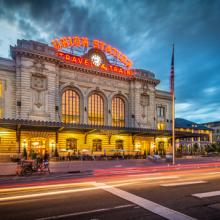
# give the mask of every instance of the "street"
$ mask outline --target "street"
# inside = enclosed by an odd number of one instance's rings
[[[71,174],[51,176],[29,177],[17,177],[1,180],[0,201],[0,209],[1,219],[36,219],[40,220],[59,219],[136,219],[204,219],[202,220],[220,219],[220,168],[216,167],[199,167],[201,168],[167,170],[147,172],[142,168],[113,169],[110,176],[105,173],[98,172],[94,174]]]

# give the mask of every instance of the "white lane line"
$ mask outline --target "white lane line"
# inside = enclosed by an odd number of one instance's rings
[[[170,220],[195,220],[195,218],[188,216],[184,214],[168,208],[158,204],[151,201],[135,195],[125,191],[112,187],[113,186],[108,187],[106,184],[102,183],[96,183],[95,185],[99,187],[103,187],[103,191],[104,190],[108,192],[135,204],[158,215]]]
[[[208,197],[219,196],[220,195],[220,191],[213,191],[211,192],[199,193],[193,194],[191,195],[199,198],[204,198]]]
[[[172,183],[162,184],[159,186],[166,186],[164,187],[175,186],[190,185],[194,184],[198,184],[207,183],[207,181],[190,181],[188,182],[178,182]]]
[[[113,210],[126,208],[135,206],[133,205],[135,204],[127,204],[129,205],[114,206],[116,207],[109,208],[105,208],[93,210],[81,212],[72,213],[66,214],[55,216],[46,217],[35,219],[38,220],[45,220],[58,219],[68,217],[77,216],[81,215],[94,213],[108,211]]]

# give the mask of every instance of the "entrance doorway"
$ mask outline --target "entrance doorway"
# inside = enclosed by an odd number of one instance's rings
[[[164,141],[160,141],[159,143],[158,141],[158,154],[161,155],[165,155],[166,154],[165,150],[165,146]]]
[[[35,138],[31,138],[30,141],[30,152],[32,151],[37,154],[37,155],[42,156],[44,155],[48,148],[47,138],[46,140],[46,138],[38,137],[33,137]]]

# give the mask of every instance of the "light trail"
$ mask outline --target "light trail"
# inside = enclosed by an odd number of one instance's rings
[[[34,189],[48,189],[58,187],[64,187],[79,186],[87,185],[91,185],[95,182],[83,182],[81,183],[73,183],[57,184],[50,185],[36,186],[24,187],[14,188],[10,188],[0,189],[0,193],[3,192],[18,191],[28,190],[31,189],[31,190]]]
[[[38,193],[22,195],[14,196],[4,197],[0,198],[0,202],[5,201],[17,200],[24,199],[34,198],[39,197],[50,196],[62,194],[74,193],[88,191],[103,189],[103,187],[95,186],[93,187],[84,188],[80,189],[76,189],[64,190],[49,192]],[[131,184],[138,183],[136,182],[127,182],[129,183],[124,183],[112,185],[112,186],[116,187],[129,185]],[[111,186],[106,186],[107,188]]]
[[[198,184],[207,183],[207,181],[187,181],[189,182],[186,181],[184,182],[177,182],[173,183],[161,184],[161,186],[167,187],[176,186],[180,186],[189,185]]]

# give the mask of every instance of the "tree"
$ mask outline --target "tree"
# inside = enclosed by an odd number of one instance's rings
[[[55,147],[54,157],[59,157],[59,155],[57,147]]]
[[[24,146],[23,154],[24,155],[22,155],[24,159],[27,159],[27,151],[25,147]]]
[[[196,153],[197,152],[199,147],[197,143],[194,143],[193,148],[193,153]]]
[[[31,159],[34,160],[37,158],[37,155],[35,151],[31,150],[30,155]]]

